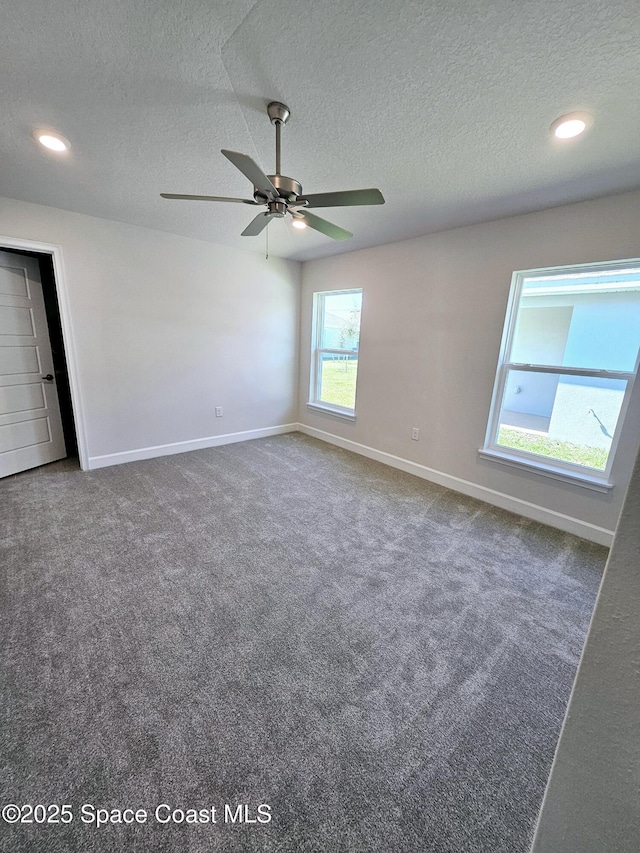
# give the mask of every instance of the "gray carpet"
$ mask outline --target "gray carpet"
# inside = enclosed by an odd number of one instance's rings
[[[2,851],[171,851],[292,851],[399,851],[522,853],[527,850],[607,552],[601,548],[296,433],[84,473],[62,463],[0,482],[5,572],[2,616],[6,689],[3,733],[4,803],[70,804],[71,823],[3,825]],[[96,826],[84,804],[97,809],[146,809],[146,824]],[[160,823],[153,812],[159,804],[202,811],[216,823]]]

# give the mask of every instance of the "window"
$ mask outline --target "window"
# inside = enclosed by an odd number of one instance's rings
[[[512,464],[532,466],[548,476],[577,480],[604,491],[610,488],[609,476],[615,451],[638,366],[640,339],[640,260],[518,272],[514,273],[485,445],[481,454]]]
[[[356,388],[362,295],[362,289],[340,291],[320,292],[314,294],[313,341],[309,405],[349,418],[355,417]]]

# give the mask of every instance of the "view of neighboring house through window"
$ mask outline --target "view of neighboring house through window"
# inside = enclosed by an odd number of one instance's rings
[[[362,289],[321,292],[314,293],[313,344],[311,378],[310,404],[347,416],[353,416],[355,412],[356,388],[362,295]]]
[[[606,485],[630,393],[637,372],[640,343],[640,261],[519,272],[514,275],[484,452],[491,455],[524,462],[552,472],[574,474]]]

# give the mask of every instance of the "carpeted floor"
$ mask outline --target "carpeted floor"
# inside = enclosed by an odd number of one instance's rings
[[[501,853],[526,853],[607,553],[598,547],[296,433],[84,473],[61,463],[0,482],[5,572],[2,620],[6,689],[3,733],[4,803],[71,806],[58,812],[20,810],[37,822],[2,826],[0,849],[14,853],[154,851],[205,853],[209,851]],[[139,823],[95,825],[97,809],[141,809]],[[109,820],[134,816],[110,811]]]

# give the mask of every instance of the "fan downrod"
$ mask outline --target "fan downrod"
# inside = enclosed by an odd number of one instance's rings
[[[288,107],[280,102],[274,101],[268,104],[267,109],[271,122],[275,126],[276,134],[276,168],[275,170],[277,175],[281,175],[281,133],[282,127],[287,121],[290,115]]]
[[[271,123],[276,127],[276,171],[274,175],[266,175],[278,192],[278,198],[270,202],[269,208],[274,215],[283,216],[287,211],[287,204],[295,201],[297,197],[302,195],[302,186],[297,180],[281,174],[281,128],[288,120],[290,116],[290,110],[284,103],[273,101],[267,105],[267,110]],[[270,199],[262,192],[254,186],[254,200],[259,203],[269,203]]]

